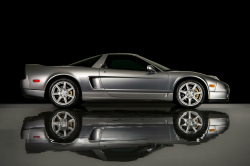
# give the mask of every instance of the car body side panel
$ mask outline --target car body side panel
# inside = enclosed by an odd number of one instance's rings
[[[136,92],[137,90],[140,91],[144,90],[150,92],[167,92],[168,90],[168,76],[166,73],[160,72],[153,74],[146,71],[134,71],[126,70],[106,69],[100,69],[100,72],[101,80],[106,91],[129,91]]]
[[[166,94],[168,91],[168,74],[163,72],[151,73],[150,73],[146,71],[134,71],[126,70],[106,69],[102,68],[101,67],[100,72],[101,81],[105,90],[109,95],[114,97],[129,98],[131,97],[136,98],[146,98],[144,97],[153,98],[165,98]],[[147,93],[153,93],[156,95],[145,94]]]

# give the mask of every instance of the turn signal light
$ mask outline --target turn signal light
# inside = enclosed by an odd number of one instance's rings
[[[215,131],[215,129],[211,129],[209,130],[210,132]]]
[[[214,84],[210,84],[209,87],[215,87],[215,85]]]
[[[33,82],[40,82],[40,80],[38,79],[34,79]]]

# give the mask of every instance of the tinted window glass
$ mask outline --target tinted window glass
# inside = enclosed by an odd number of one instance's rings
[[[76,62],[72,64],[69,65],[72,66],[78,66],[91,67],[100,59],[101,55],[97,55],[99,56],[92,57],[87,59],[85,59],[81,61]]]
[[[147,61],[157,67],[164,71],[170,70],[170,69],[155,62],[140,56],[140,58],[141,58]]]
[[[147,71],[147,65],[149,65],[150,64],[134,56],[128,55],[109,55],[106,60],[106,65],[108,68],[117,69],[132,70]]]

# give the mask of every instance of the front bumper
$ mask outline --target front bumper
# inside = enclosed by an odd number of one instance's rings
[[[221,81],[218,81],[215,89],[214,90],[210,90],[209,95],[209,102],[228,102],[230,97],[230,89],[229,85]]]
[[[224,99],[229,99],[230,95],[229,92],[225,91],[221,92],[220,90],[219,92],[215,91],[216,92],[210,92],[210,98],[208,99],[217,99],[215,100],[223,99],[226,100]]]

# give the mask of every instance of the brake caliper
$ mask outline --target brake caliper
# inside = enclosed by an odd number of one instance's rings
[[[197,117],[196,121],[199,122],[199,119]],[[198,124],[197,126],[194,127],[197,128],[198,128]]]
[[[196,96],[197,100],[199,98],[199,94],[197,94]],[[198,89],[196,87],[195,91],[198,92]]]

